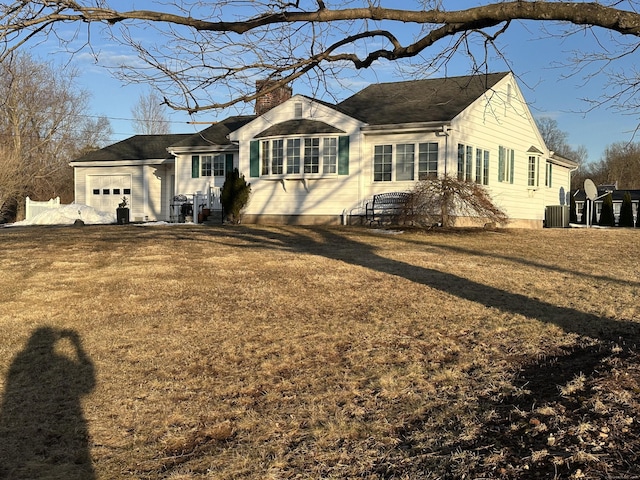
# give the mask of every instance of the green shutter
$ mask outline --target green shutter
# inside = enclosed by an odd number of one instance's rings
[[[259,141],[250,141],[250,177],[260,177],[260,145]]]
[[[499,148],[499,152],[498,163],[499,161],[498,170],[498,179],[499,183],[504,181],[505,173],[505,151],[504,147],[500,146]]]
[[[192,173],[191,171],[192,178],[199,178],[199,173],[200,167],[199,156],[194,155],[193,157],[192,155]]]
[[[338,175],[349,175],[349,136],[339,136],[338,162]]]
[[[228,153],[226,154],[225,155],[225,175],[228,173],[233,171],[233,155],[232,153]]]
[[[514,182],[514,173],[515,159],[515,155],[514,150],[511,150],[510,167],[510,176],[509,181],[512,185]]]

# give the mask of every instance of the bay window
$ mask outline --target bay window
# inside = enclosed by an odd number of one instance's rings
[[[348,175],[349,145],[349,136],[339,137],[300,137],[276,138],[250,142],[250,176],[293,176],[297,178],[309,175],[315,176],[332,175]]]

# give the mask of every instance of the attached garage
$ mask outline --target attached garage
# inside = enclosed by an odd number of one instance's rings
[[[191,134],[171,134],[169,135],[138,135],[99,150],[93,151],[69,163],[74,169],[75,199],[76,203],[88,205],[100,211],[109,212],[114,214],[123,197],[127,197],[131,221],[170,220],[170,198],[174,190],[173,181],[175,175],[174,166],[175,158],[166,150],[170,145],[175,144],[191,136]]]

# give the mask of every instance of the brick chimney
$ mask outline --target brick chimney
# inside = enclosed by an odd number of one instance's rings
[[[292,97],[292,89],[290,86],[284,85],[273,90],[257,98],[255,105],[255,112],[258,116],[263,114]],[[277,83],[277,80],[258,80],[256,83],[256,92],[260,92],[262,90],[267,89]]]

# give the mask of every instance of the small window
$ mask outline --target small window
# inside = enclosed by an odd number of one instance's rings
[[[127,188],[123,189],[123,194],[128,195],[132,194],[131,193],[131,189]]]
[[[212,164],[213,160],[211,155],[208,155],[200,157],[201,163],[201,176],[204,177],[210,177],[212,174]]]
[[[374,145],[374,181],[392,181],[392,153],[393,149],[392,145]]]
[[[100,189],[93,189],[93,195],[100,195]]]
[[[110,189],[103,189],[103,195],[109,195],[110,193]]]
[[[302,103],[295,103],[294,107],[295,109],[295,113],[294,111],[295,118],[302,118]]]
[[[120,189],[118,188],[114,188],[113,190],[113,194],[115,195],[119,195],[120,193]]]
[[[419,156],[418,179],[421,180],[437,178],[438,168],[438,143],[433,142],[431,143],[423,143],[419,144]]]
[[[225,155],[220,154],[213,157],[212,172],[213,176],[224,177],[225,175]]]
[[[414,160],[415,144],[398,144],[396,147],[396,180],[399,181],[414,180]]]
[[[535,156],[528,156],[528,187],[538,187],[538,158]]]

